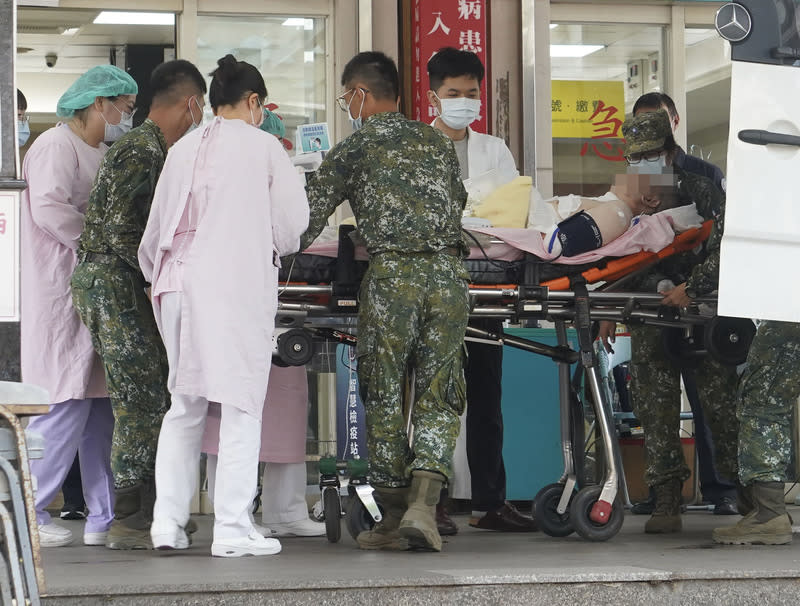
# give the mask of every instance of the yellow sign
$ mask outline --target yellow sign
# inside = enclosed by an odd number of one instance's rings
[[[615,138],[622,138],[621,127],[625,119],[624,90],[624,81],[578,81],[552,80],[552,138],[610,139]]]

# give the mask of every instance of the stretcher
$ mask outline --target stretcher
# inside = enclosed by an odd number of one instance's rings
[[[707,314],[707,308],[715,304],[714,296],[696,301],[689,310],[663,306],[660,294],[620,290],[634,276],[671,255],[695,249],[707,239],[711,229],[711,221],[677,235],[671,244],[657,252],[641,252],[620,258],[610,258],[589,266],[560,265],[527,255],[516,261],[498,261],[486,257],[464,261],[470,275],[471,319],[500,318],[514,323],[544,320],[555,323],[557,342],[555,346],[467,326],[466,338],[514,347],[553,359],[558,368],[562,451],[565,469],[558,481],[544,487],[534,499],[534,515],[540,528],[550,536],[567,536],[574,531],[587,540],[602,541],[613,537],[621,528],[627,496],[621,476],[622,468],[611,408],[602,389],[594,347],[593,321],[598,320],[663,327],[679,337],[664,340],[676,358],[687,358],[715,347],[717,357],[728,363],[740,363],[745,357],[751,335],[745,324]],[[311,357],[313,335],[353,345],[357,342],[358,289],[368,263],[358,260],[348,228],[341,226],[337,257],[300,254],[282,269],[274,355],[287,364],[305,364]],[[366,466],[361,463],[327,461],[321,464],[324,515],[330,541],[337,541],[340,515],[346,517],[348,530],[355,536],[381,519],[381,511],[366,480]],[[591,484],[583,475],[585,410],[590,410],[597,433],[598,457],[603,461],[603,479]],[[351,474],[350,491],[355,505],[343,513],[339,500],[339,472],[349,465]],[[568,324],[576,331],[578,347],[573,349],[566,338]],[[710,325],[717,334],[707,334]]]

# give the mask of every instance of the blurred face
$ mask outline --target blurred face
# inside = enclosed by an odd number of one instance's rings
[[[676,176],[672,174],[647,174],[628,173],[615,175],[615,187],[618,192],[626,194],[629,199],[633,201],[634,206],[630,209],[636,214],[649,214],[674,207],[676,203]]]

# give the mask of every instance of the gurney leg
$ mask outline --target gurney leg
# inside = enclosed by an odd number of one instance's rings
[[[566,362],[558,362],[561,443],[564,466],[564,471],[558,482],[543,487],[537,494],[534,500],[534,516],[539,526],[546,535],[558,537],[568,536],[574,531],[570,518],[569,505],[574,495],[577,482],[574,445],[572,437],[575,423],[582,423],[582,417],[576,420],[573,408],[573,398],[571,382],[570,364]],[[568,348],[565,321],[556,321],[555,324],[558,347]]]

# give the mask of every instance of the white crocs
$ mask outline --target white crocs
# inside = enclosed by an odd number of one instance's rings
[[[280,542],[276,539],[263,537],[257,531],[253,530],[248,536],[237,538],[219,540],[215,540],[212,544],[211,549],[212,556],[221,557],[238,557],[250,555],[255,556],[273,555],[279,553],[282,549]]]

